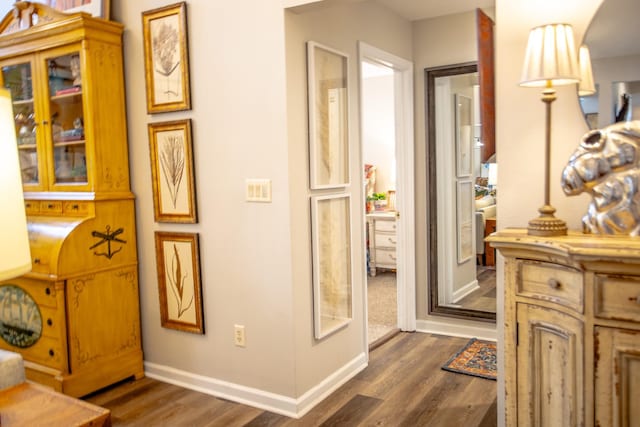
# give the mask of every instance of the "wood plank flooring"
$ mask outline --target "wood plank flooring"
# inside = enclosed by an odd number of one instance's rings
[[[467,339],[419,333],[400,333],[370,352],[369,366],[314,408],[302,418],[297,420],[147,378],[122,383],[87,397],[86,401],[111,409],[113,426],[245,426],[249,427],[328,426],[406,426],[487,427],[496,425],[496,381],[448,372],[440,369],[443,364],[466,344]]]

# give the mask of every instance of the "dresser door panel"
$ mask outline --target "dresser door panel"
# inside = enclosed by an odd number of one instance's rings
[[[517,359],[517,376],[518,426],[533,426],[562,427],[584,425],[583,353],[584,349],[582,326],[582,322],[568,315],[542,307],[525,304],[517,304],[518,336]]]
[[[621,330],[604,327],[595,327],[595,341],[598,345],[598,356],[596,360],[595,390],[597,398],[596,410],[596,426],[640,426],[640,331]]]

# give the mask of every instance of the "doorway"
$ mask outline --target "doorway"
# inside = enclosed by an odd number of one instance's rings
[[[359,41],[361,128],[361,141],[360,145],[362,182],[368,182],[364,189],[369,212],[362,212],[363,224],[365,228],[366,278],[364,297],[365,313],[369,327],[365,339],[370,344],[392,330],[414,331],[416,326],[415,301],[414,179],[413,156],[414,141],[413,124],[413,66],[411,62],[395,56]],[[368,128],[373,122],[375,129]]]

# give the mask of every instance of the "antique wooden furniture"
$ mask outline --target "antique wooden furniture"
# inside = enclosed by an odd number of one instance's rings
[[[495,266],[495,250],[490,246],[489,242],[484,242],[484,261],[486,266]],[[496,231],[496,217],[485,218],[485,223],[484,238]]]
[[[122,54],[122,25],[95,18],[83,13],[64,15],[37,3],[18,2],[0,24],[0,81],[12,92],[32,259],[32,271],[20,278],[0,283],[0,347],[21,353],[25,360],[27,378],[49,385],[69,395],[81,396],[125,378],[143,375],[139,312],[134,197],[130,190],[129,180]]]
[[[10,388],[0,391],[0,422],[3,427],[22,426],[48,425],[90,427],[111,426],[111,418],[109,410],[84,401],[55,392],[51,388],[31,383],[25,382]]]
[[[369,232],[369,252],[370,256],[369,265],[369,271],[372,277],[377,275],[377,269],[396,269],[396,251],[397,235],[396,230],[397,226],[396,219],[396,212],[391,211],[389,212],[379,212],[371,213],[366,215]]]
[[[554,237],[530,237],[524,229],[507,229],[490,236],[489,240],[505,257],[505,359],[506,426],[635,426],[640,418],[640,279],[640,238],[606,236],[600,237],[570,232],[568,236]]]

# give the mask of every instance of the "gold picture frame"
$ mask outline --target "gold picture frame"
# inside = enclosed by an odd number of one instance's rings
[[[198,233],[155,232],[156,261],[157,267],[159,297],[162,327],[200,334],[204,334],[204,327],[202,301],[202,289],[200,275],[199,238]]]
[[[186,2],[182,2],[143,12],[142,19],[144,46],[145,72],[147,110],[149,114],[164,112],[187,110],[191,110],[188,53]]]
[[[148,124],[152,178],[155,221],[160,222],[183,223],[196,223],[197,219],[193,157],[191,119],[180,120]]]

